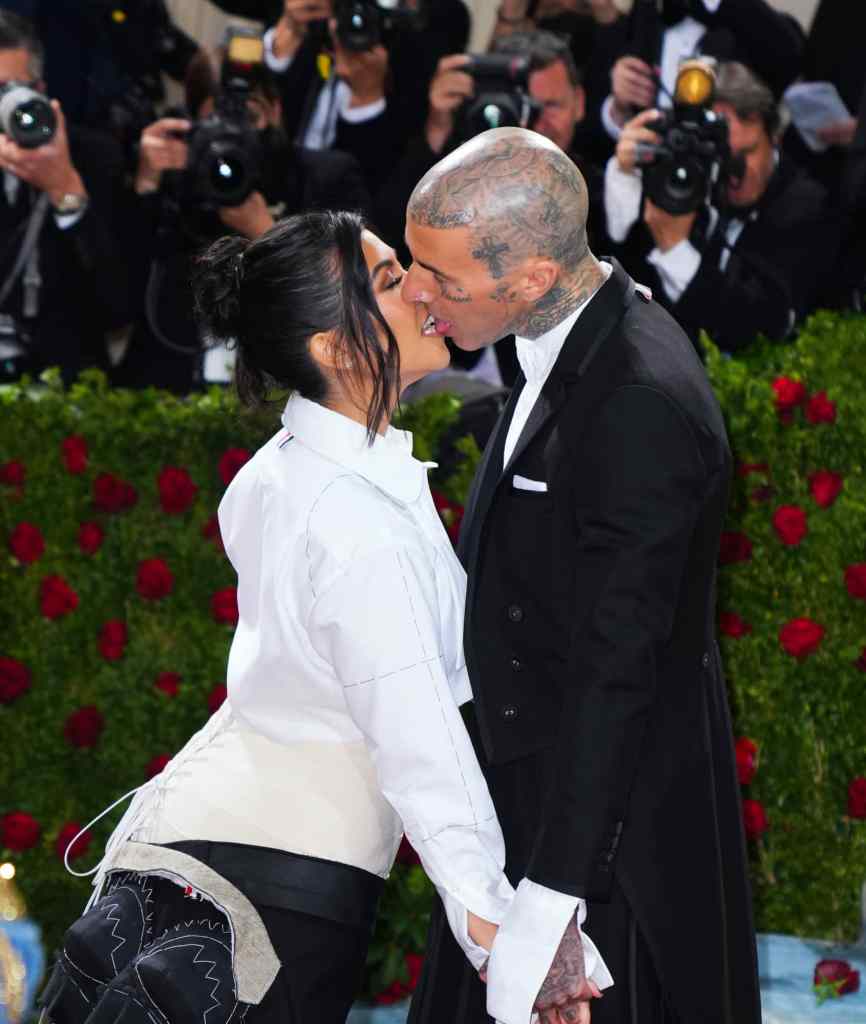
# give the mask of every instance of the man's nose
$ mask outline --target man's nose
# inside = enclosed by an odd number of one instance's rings
[[[424,279],[423,274],[413,263],[406,272],[401,290],[401,296],[405,302],[430,304],[434,298],[432,290]]]

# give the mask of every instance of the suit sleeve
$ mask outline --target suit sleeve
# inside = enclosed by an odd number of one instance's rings
[[[527,872],[528,879],[564,893],[585,898],[591,902],[608,900],[620,833],[627,827],[626,811],[658,682],[658,664],[669,641],[689,546],[707,484],[703,460],[691,428],[679,408],[665,394],[646,386],[628,386],[618,389],[603,405],[577,456],[580,480],[575,489],[576,533],[575,577],[581,581],[568,674],[564,683],[560,731],[554,752],[556,785],[550,795]]]

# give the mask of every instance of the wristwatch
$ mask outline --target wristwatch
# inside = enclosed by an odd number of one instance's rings
[[[55,213],[59,215],[69,215],[82,213],[86,210],[89,203],[89,198],[85,195],[74,193],[66,193],[60,197],[59,201],[53,205]]]

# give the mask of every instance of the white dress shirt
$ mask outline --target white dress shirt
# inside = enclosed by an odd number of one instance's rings
[[[332,74],[325,83],[318,97],[309,122],[304,131],[303,137],[296,140],[299,144],[312,149],[325,149],[334,145],[339,119],[355,124],[371,120],[384,112],[387,101],[383,98],[366,105],[351,107],[351,90],[348,84]],[[291,65],[293,57],[276,57],[273,47],[275,31],[272,27],[264,34],[264,50],[266,66],[277,75],[286,72]]]
[[[513,901],[502,923],[494,944],[488,968],[487,1012],[498,1021],[517,1020],[524,1024],[531,1019],[533,1004],[568,923],[574,914],[579,928],[587,918],[587,902],[524,878],[519,884]],[[526,424],[567,338],[578,318],[592,300],[592,296],[558,325],[536,339],[515,337],[517,356],[526,381],[517,401],[505,441],[503,468],[507,466]],[[603,990],[615,983],[597,948],[586,933],[582,932],[586,974]],[[600,262],[606,280],[612,272],[612,265]],[[506,1016],[514,1005],[520,1007],[519,1017]]]
[[[706,33],[706,26],[689,15],[667,28],[663,35],[659,75],[663,88],[656,99],[660,108],[670,108],[680,62],[697,54],[700,41]],[[618,139],[621,132],[621,126],[614,120],[612,112],[613,95],[609,94],[601,106],[601,118],[605,129],[613,139]],[[718,12],[722,0],[703,0],[703,6],[710,13]]]

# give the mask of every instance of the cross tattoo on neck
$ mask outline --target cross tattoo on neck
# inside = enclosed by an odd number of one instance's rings
[[[482,238],[480,246],[472,251],[472,257],[478,260],[483,260],[487,263],[491,276],[495,279],[501,278],[505,272],[501,258],[510,251],[510,246],[506,243],[497,243],[493,237],[487,236]]]

